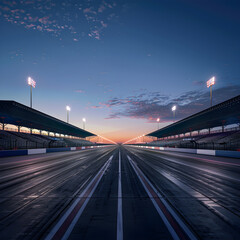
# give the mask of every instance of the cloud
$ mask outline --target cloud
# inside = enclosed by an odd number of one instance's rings
[[[160,116],[161,122],[167,122],[172,121],[173,115],[171,109],[172,105],[177,105],[176,118],[181,119],[205,109],[209,107],[210,102],[209,97],[209,91],[189,91],[184,93],[177,97],[171,97],[157,92],[143,93],[136,96],[131,96],[123,98],[113,98],[107,101],[108,102],[99,103],[100,106],[110,108],[112,113],[105,119],[113,119],[117,118],[126,117],[137,119],[146,119],[151,122],[156,121]],[[239,84],[234,86],[223,87],[213,91],[213,103],[216,104],[231,98],[240,94],[240,88]]]
[[[103,5],[100,5],[99,9],[98,7],[98,12],[101,13],[107,8]]]
[[[98,40],[100,40],[113,17],[116,16],[115,12],[116,3],[112,0],[106,0],[96,1],[92,0],[72,1],[44,0],[12,1],[4,1],[0,1],[0,14],[6,21],[32,30],[44,32],[62,40],[66,36],[69,40],[68,35],[71,35],[71,39],[76,42],[85,37],[89,37]],[[31,25],[35,23],[35,27]]]
[[[28,24],[30,25],[26,25],[26,28],[32,28],[36,26],[33,24]]]
[[[75,92],[80,93],[84,93],[84,90],[78,89],[80,90],[75,90]]]
[[[91,108],[95,109],[104,108],[102,106],[91,106]]]
[[[87,35],[91,37],[92,37],[98,40],[100,40],[100,31],[98,30],[92,30],[94,31],[90,31],[92,32]]]
[[[102,27],[106,28],[107,26],[106,22],[105,24],[104,21],[101,21],[101,23]]]
[[[49,17],[47,16],[44,17],[40,18],[39,17],[38,21],[43,24],[45,25],[50,24],[51,24],[51,21],[49,21]]]
[[[87,13],[96,14],[94,15],[98,14],[96,12],[91,9],[93,8],[87,8],[83,10],[83,13]]]

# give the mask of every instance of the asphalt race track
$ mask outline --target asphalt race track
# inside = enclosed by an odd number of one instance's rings
[[[223,158],[208,156],[178,153],[170,153],[128,146],[110,146],[108,147],[72,152],[62,152],[30,156],[4,158],[0,159],[0,239],[82,239],[127,240],[182,239],[216,239],[223,240],[240,239],[240,159]]]

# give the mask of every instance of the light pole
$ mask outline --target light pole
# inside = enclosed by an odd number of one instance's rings
[[[84,118],[82,119],[83,123],[83,128],[85,131],[85,128],[86,118]]]
[[[35,88],[36,84],[36,82],[30,77],[28,77],[28,84],[30,87],[30,106],[32,109],[32,87]]]
[[[159,126],[160,118],[157,118],[158,128],[159,130]]]
[[[176,106],[175,104],[172,108],[174,121],[175,123],[175,116]]]
[[[209,88],[210,86],[210,103],[212,108],[212,87],[215,83],[215,77],[214,76],[208,80],[207,83],[207,87]]]
[[[69,123],[69,113],[71,110],[70,106],[66,106],[67,114],[67,123]]]

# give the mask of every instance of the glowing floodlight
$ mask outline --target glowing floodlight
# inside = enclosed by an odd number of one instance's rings
[[[66,106],[67,114],[67,123],[69,123],[69,113],[71,110],[70,106]]]
[[[85,131],[85,128],[86,118],[82,118],[83,124],[83,128]]]
[[[33,87],[34,89],[36,86],[36,82],[30,77],[28,77],[28,85]]]
[[[213,77],[207,81],[207,86],[208,88],[213,85],[215,84],[215,77]]]
[[[210,106],[212,106],[212,87],[215,83],[215,77],[213,76],[212,78],[207,81],[207,87],[209,88],[210,86]]]
[[[36,86],[36,82],[30,77],[29,76],[27,80],[29,87],[30,85],[30,106],[32,109],[32,88],[35,88]]]
[[[157,118],[158,130],[159,128],[160,118]]]
[[[176,105],[175,105],[172,107],[172,111],[175,111],[176,109]]]

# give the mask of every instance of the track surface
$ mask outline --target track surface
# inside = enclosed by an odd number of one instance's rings
[[[0,159],[0,239],[115,239],[119,240],[128,239],[227,239],[239,239],[240,233],[240,160],[178,153],[169,153],[126,146],[114,146],[110,147],[74,152],[56,153],[41,155]]]

